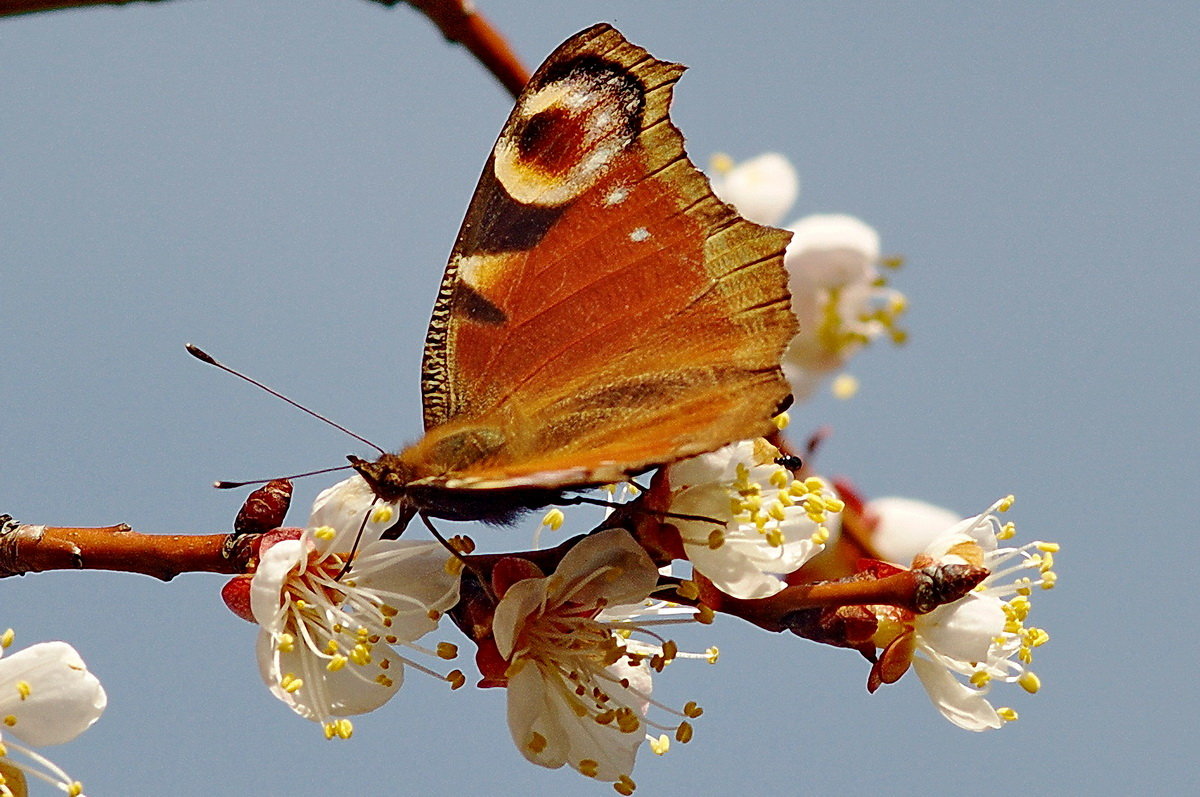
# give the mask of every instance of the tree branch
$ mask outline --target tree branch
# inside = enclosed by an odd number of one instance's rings
[[[126,524],[96,528],[56,527],[18,523],[4,516],[0,517],[0,578],[52,570],[104,570],[139,573],[167,582],[183,572],[244,573],[253,552],[248,537],[228,555],[223,552],[230,534],[190,535],[155,535],[136,533]]]
[[[433,21],[448,41],[462,45],[499,80],[502,85],[515,97],[528,81],[529,73],[503,36],[484,16],[477,12],[468,0],[367,0],[390,8],[404,1]],[[0,17],[93,6],[121,6],[136,2],[164,2],[164,0],[0,0]]]

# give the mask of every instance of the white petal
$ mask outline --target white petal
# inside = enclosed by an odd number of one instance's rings
[[[904,566],[908,565],[916,555],[927,551],[931,543],[944,535],[960,522],[960,516],[956,513],[923,501],[901,497],[885,497],[870,501],[866,508],[868,513],[877,516],[879,521],[871,537],[870,544],[879,558]]]
[[[715,193],[724,201],[734,205],[742,216],[759,224],[778,225],[799,194],[799,179],[794,168],[784,156],[776,153],[765,153],[739,164],[725,174],[715,176],[712,182]]]
[[[313,721],[327,721],[333,718],[367,713],[380,707],[396,694],[403,682],[403,663],[392,655],[386,646],[376,645],[373,651],[373,661],[364,668],[350,663],[333,673],[326,668],[327,660],[317,656],[298,639],[292,652],[274,651],[270,634],[264,631],[259,634],[256,651],[261,676],[272,693],[298,714]],[[284,675],[301,678],[304,684],[294,693],[280,688],[279,680]],[[391,683],[381,684],[373,679],[380,672],[385,672]],[[386,659],[389,663],[386,670],[379,669],[379,664]]]
[[[310,533],[316,528],[327,527],[335,529],[335,536],[331,539],[314,538],[313,542],[322,552],[337,551],[350,551],[362,530],[362,536],[358,547],[379,539],[382,534],[396,522],[395,510],[389,505],[380,502],[362,477],[357,474],[321,492],[314,502],[307,529]]]
[[[91,674],[75,649],[65,642],[55,641],[32,645],[0,660],[0,716],[16,718],[16,723],[4,730],[31,746],[60,744],[72,740],[95,722],[106,707],[107,699],[99,680]],[[17,686],[20,681],[28,684],[30,690],[26,699],[21,699]]]
[[[460,577],[446,571],[447,561],[451,556],[441,543],[397,540],[380,540],[363,547],[347,577],[355,582],[357,589],[379,593],[383,600],[399,612],[393,619],[389,631],[403,641],[411,641],[437,628],[438,621],[429,617],[430,611],[445,612],[458,602]]]
[[[1002,633],[1006,621],[1001,602],[996,598],[975,593],[971,593],[954,603],[939,607],[932,612],[917,617],[916,628],[920,640],[941,655],[970,663],[987,661],[989,649],[994,639]]]
[[[568,551],[556,568],[550,600],[554,602],[565,597],[576,602],[590,604],[602,599],[610,605],[640,602],[658,585],[658,570],[643,548],[624,529],[614,528],[588,536]]]
[[[252,613],[257,623],[264,628],[269,628],[274,621],[281,604],[281,594],[284,582],[292,571],[301,560],[307,544],[303,539],[282,540],[271,546],[262,554],[256,571],[252,577],[250,595]]]
[[[966,730],[979,731],[1001,727],[1003,723],[996,711],[985,698],[983,693],[960,682],[947,670],[941,666],[919,656],[914,658],[913,665],[930,698],[938,709],[949,721]]]
[[[549,582],[548,578],[528,578],[513,584],[505,593],[499,602],[493,616],[492,629],[499,653],[506,660],[511,657],[517,636],[527,617],[543,604]]]
[[[671,491],[677,491],[690,486],[700,486],[713,484],[726,485],[736,477],[737,464],[750,462],[754,449],[754,440],[746,440],[728,445],[716,451],[683,460],[669,467]]]
[[[862,281],[872,272],[880,257],[880,242],[878,234],[874,229],[856,217],[840,214],[816,214],[802,218],[792,225],[793,238],[787,249],[785,264],[791,274],[801,273],[813,285],[826,288],[843,286]]]
[[[696,570],[710,580],[719,589],[734,597],[746,599],[771,597],[787,586],[778,577],[763,572],[747,557],[739,553],[731,546],[727,544],[715,550],[703,545],[685,545],[686,554]]]
[[[571,709],[561,690],[565,688],[556,674],[546,677],[534,663],[527,663],[508,680],[508,721],[511,734],[520,752],[531,762],[549,768],[559,768],[565,763],[577,768],[580,761],[587,759],[596,761],[599,765],[596,778],[603,781],[613,781],[632,772],[637,751],[644,738],[644,729],[624,734],[612,724],[600,725],[591,716],[579,717]],[[615,702],[635,708],[639,699],[612,683],[608,692]],[[546,747],[539,752],[531,750],[528,743],[534,732],[546,740]],[[629,675],[623,671],[612,675],[616,677]]]

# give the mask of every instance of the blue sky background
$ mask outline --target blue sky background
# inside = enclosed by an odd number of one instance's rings
[[[908,494],[973,514],[1012,491],[1020,539],[1059,539],[1061,587],[1036,597],[1033,620],[1053,635],[1036,660],[1044,692],[996,694],[1022,717],[998,733],[967,734],[938,717],[914,676],[868,696],[866,663],[852,653],[761,632],[732,619],[679,637],[686,648],[722,647],[720,665],[675,664],[660,681],[659,695],[674,706],[694,698],[707,708],[693,743],[638,763],[639,793],[1115,793],[1195,787],[1197,499],[1200,128],[1200,6],[1188,3],[533,3],[480,0],[479,4],[532,66],[575,30],[605,19],[660,57],[689,64],[672,112],[696,160],[780,150],[798,166],[804,187],[795,213],[850,212],[868,221],[907,263],[893,281],[910,299],[907,347],[878,346],[851,364],[863,387],[849,403],[824,395],[792,412],[796,430],[832,425],[820,468],[853,478],[867,495]],[[395,448],[419,435],[419,351],[437,282],[479,171],[512,102],[481,68],[412,10],[350,1],[177,2],[0,19],[0,510],[33,523],[99,525],[123,521],[146,533],[227,531],[242,497],[209,489],[211,480],[263,477],[338,464],[354,442],[186,356],[190,340],[370,438]],[[416,674],[387,707],[358,721],[353,741],[331,744],[266,693],[253,660],[254,629],[223,609],[219,576],[187,575],[173,583],[91,572],[42,574],[0,582],[0,627],[15,626],[20,644],[59,637],[75,644],[109,691],[110,710],[84,738],[50,753],[97,796],[134,794],[529,793],[611,794],[609,786],[527,765],[509,741],[501,691],[448,690]],[[478,533],[490,549],[524,547],[525,531]],[[294,522],[328,478],[300,484]]]

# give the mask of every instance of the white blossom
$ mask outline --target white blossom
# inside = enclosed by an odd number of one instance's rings
[[[985,568],[990,572],[980,585],[964,598],[913,618],[911,626],[915,644],[912,664],[930,697],[943,716],[961,728],[976,731],[999,727],[1017,716],[1011,708],[994,708],[987,698],[993,683],[1016,683],[1031,693],[1038,691],[1041,682],[1029,667],[1033,650],[1050,639],[1043,629],[1024,625],[1031,607],[1030,596],[1036,586],[1047,590],[1055,585],[1054,554],[1059,548],[1055,543],[1034,542],[1018,548],[1001,547],[999,542],[1011,538],[1016,530],[1012,523],[1001,523],[994,513],[1006,511],[1012,502],[1011,496],[1000,501],[980,515],[962,520],[943,530],[914,560],[914,564],[966,564]],[[895,637],[895,625],[884,622],[875,644],[884,647]]]
[[[378,501],[361,478],[356,475],[319,494],[308,525],[299,538],[280,541],[264,550],[250,586],[250,603],[254,618],[261,627],[257,652],[261,673],[272,693],[303,717],[322,723],[327,737],[348,737],[353,728],[346,716],[373,711],[392,697],[401,686],[405,664],[419,666],[396,651],[395,646],[415,647],[412,642],[436,628],[441,614],[458,601],[458,563],[439,543],[380,539],[382,534],[397,520],[393,506]]]
[[[56,641],[36,644],[0,659],[0,795],[13,793],[9,787],[22,788],[26,774],[54,785],[67,794],[82,795],[82,785],[71,778],[60,768],[30,748],[66,743],[73,739],[92,725],[106,708],[107,697],[99,681],[88,669],[75,649],[65,642]],[[0,655],[13,643],[12,629],[0,634]]]
[[[636,621],[658,583],[659,573],[645,551],[621,528],[591,534],[571,548],[550,576],[520,579],[503,593],[493,618],[493,631],[499,655],[507,662],[508,724],[516,746],[530,762],[552,769],[567,765],[588,776],[613,783],[620,793],[630,793],[634,787],[631,775],[639,747],[647,737],[647,727],[656,727],[647,716],[652,706],[671,711],[651,699],[651,671],[660,670],[675,656],[674,643],[638,640],[630,635],[647,630]],[[684,722],[670,728],[685,741],[690,737],[690,725]],[[697,717],[700,711],[690,704],[683,714]]]
[[[666,521],[679,529],[685,554],[695,570],[710,580],[719,590],[738,598],[764,598],[775,594],[787,586],[780,577],[796,570],[819,552],[839,526],[842,503],[818,476],[799,481],[777,461],[781,453],[764,439],[744,441],[667,466],[665,473],[671,495]],[[682,519],[671,515],[691,515],[701,519]]]
[[[790,162],[783,155],[769,152],[736,164],[727,155],[716,155],[712,160],[710,178],[714,192],[722,200],[735,206],[741,215],[751,221],[765,225],[778,226],[799,195],[799,177]]]

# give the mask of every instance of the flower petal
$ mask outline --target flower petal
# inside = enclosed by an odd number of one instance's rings
[[[945,668],[918,655],[913,661],[913,666],[933,703],[946,718],[956,725],[967,730],[976,731],[999,728],[1003,723],[998,714],[985,697],[983,692],[972,688],[960,682]]]
[[[5,730],[31,746],[42,746],[64,743],[73,739],[93,724],[105,709],[108,699],[98,679],[88,671],[82,659],[73,647],[65,642],[55,641],[32,645],[0,660],[0,716],[12,719]],[[29,687],[27,692],[19,691],[18,685]]]
[[[879,520],[871,535],[870,543],[877,558],[897,564],[907,566],[916,555],[927,551],[928,546],[960,522],[960,515],[951,511],[923,501],[902,497],[883,497],[869,502],[866,507],[867,514],[874,516]]]

